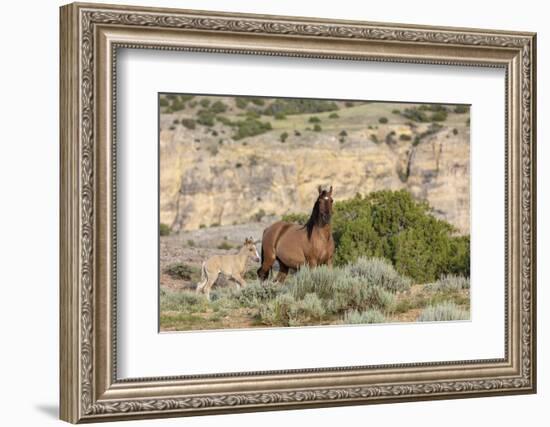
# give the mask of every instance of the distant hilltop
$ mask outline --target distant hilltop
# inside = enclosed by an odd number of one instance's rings
[[[292,212],[306,212],[310,210],[319,185],[334,185],[334,199],[340,200],[375,191],[407,189],[416,199],[428,201],[434,210],[433,214],[455,225],[462,234],[470,234],[470,151],[469,108],[464,106],[411,104],[347,101],[299,100],[172,95],[161,96],[160,139],[160,220],[175,232],[219,225],[238,224],[261,220],[262,216],[279,216]]]

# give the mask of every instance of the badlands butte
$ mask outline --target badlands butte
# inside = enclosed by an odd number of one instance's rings
[[[333,185],[335,200],[349,199],[359,193],[364,195],[374,191],[407,189],[417,200],[426,200],[433,209],[433,215],[456,226],[460,234],[470,234],[470,112],[467,106],[348,101],[170,95],[160,95],[160,223],[168,225],[172,234],[206,227],[243,224],[259,221],[264,217],[279,217],[285,214],[310,212],[319,185]]]

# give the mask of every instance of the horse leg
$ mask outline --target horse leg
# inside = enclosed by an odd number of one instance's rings
[[[262,249],[261,254],[262,262],[261,266],[257,271],[258,278],[262,281],[265,281],[268,277],[274,262],[276,258],[274,249],[270,248],[264,248],[264,246],[262,243]]]
[[[276,277],[275,281],[281,284],[284,283],[284,282],[289,271],[289,267],[288,266],[284,264],[279,260],[279,271]]]

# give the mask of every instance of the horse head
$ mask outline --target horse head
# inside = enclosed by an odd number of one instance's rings
[[[318,188],[318,197],[316,203],[318,207],[318,219],[321,225],[325,225],[330,223],[331,218],[333,211],[333,200],[332,195],[333,189],[332,185],[328,191],[320,186]]]

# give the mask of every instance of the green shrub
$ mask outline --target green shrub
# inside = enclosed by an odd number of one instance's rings
[[[313,293],[323,300],[327,310],[332,313],[341,313],[350,309],[360,309],[375,308],[386,309],[394,303],[394,295],[380,287],[374,285],[359,277],[351,275],[345,268],[335,268],[331,269],[326,266],[320,266],[315,268],[302,267],[297,273],[289,278],[287,286],[295,299],[303,299],[305,295]]]
[[[259,209],[257,212],[252,215],[250,219],[255,222],[260,222],[266,215],[266,213],[264,209]]]
[[[322,127],[318,124],[315,124],[313,128],[313,131],[317,132],[321,132],[322,131]]]
[[[258,106],[264,106],[265,104],[265,100],[263,98],[253,97],[249,100],[254,104]]]
[[[285,114],[281,112],[277,112],[274,116],[275,120],[285,120],[287,118]]]
[[[162,107],[168,107],[169,105],[169,101],[165,98],[161,97],[159,101],[159,105]]]
[[[208,110],[203,109],[198,112],[197,117],[197,123],[198,123],[205,126],[213,126],[214,124],[214,118],[215,120],[216,116],[214,113],[209,110]]]
[[[282,113],[286,115],[301,114],[309,114],[325,112],[338,110],[338,106],[334,101],[310,99],[277,99],[264,109],[263,113],[267,115],[274,115],[278,113]]]
[[[262,303],[272,300],[282,293],[283,288],[280,284],[272,282],[267,282],[263,283],[257,282],[249,284],[234,294],[234,298],[236,298],[241,306],[248,307],[256,307]],[[255,270],[251,270],[255,274]]]
[[[469,107],[464,105],[458,105],[453,109],[454,113],[459,114],[464,114],[468,112],[469,111]]]
[[[432,121],[439,122],[444,121],[446,120],[448,115],[446,111],[438,111],[434,113],[431,116],[430,120]]]
[[[341,130],[339,134],[340,137],[344,137],[348,136],[348,134],[346,130]]]
[[[291,214],[286,214],[282,216],[282,221],[293,223],[298,223],[296,224],[304,225],[307,221],[309,219],[309,215],[307,214],[303,214],[289,213]]]
[[[338,114],[339,113],[334,112],[332,113],[330,113],[328,117],[330,119],[336,119],[340,117]]]
[[[385,117],[380,117],[378,120],[378,122],[382,124],[386,124],[388,123],[388,119]]]
[[[379,143],[379,141],[376,134],[371,134],[369,138],[371,141],[377,144]]]
[[[200,268],[183,263],[173,263],[166,267],[165,272],[171,276],[175,278],[184,280],[189,281],[198,281],[201,275]]]
[[[430,290],[438,292],[456,292],[462,290],[470,289],[470,279],[466,277],[462,276],[450,275],[445,275],[435,283],[429,286]]]
[[[227,106],[221,101],[217,100],[219,101],[214,102],[210,107],[210,111],[216,114],[225,112],[227,110]]]
[[[195,292],[183,290],[179,291],[171,291],[162,289],[160,295],[160,311],[178,311],[197,312],[205,310],[208,306],[208,302],[205,296],[201,294],[196,294]]]
[[[315,294],[308,294],[301,300],[296,300],[289,294],[280,294],[275,299],[260,307],[259,315],[263,323],[272,325],[293,326],[301,325],[313,322],[318,322],[325,314],[325,310],[321,301]]]
[[[453,135],[457,135],[459,132],[458,133],[458,129],[455,128],[452,130],[453,134]]]
[[[410,279],[399,274],[390,262],[385,259],[379,258],[372,258],[368,259],[364,257],[360,257],[353,263],[348,264],[346,268],[352,276],[356,276],[365,280],[370,284],[378,286],[391,292],[404,291],[408,290],[412,284]]]
[[[280,134],[280,141],[284,143],[288,137],[289,136],[287,132],[286,131]]]
[[[234,248],[235,247],[231,244],[225,241],[221,243],[217,246],[217,249],[224,250],[229,250]]]
[[[410,120],[417,122],[428,122],[430,121],[428,115],[423,111],[413,107],[414,108],[407,108],[400,114],[404,117]]]
[[[462,309],[454,303],[450,302],[445,302],[443,303],[425,308],[417,319],[417,321],[445,321],[468,320],[470,317],[469,312]]]
[[[398,115],[402,112],[398,109],[393,109],[392,112],[392,114],[394,114]]]
[[[311,116],[308,121],[308,122],[313,123],[320,123],[321,121],[319,117],[315,116]]]
[[[271,123],[267,122],[262,122],[256,119],[248,118],[243,121],[233,122],[237,129],[233,137],[235,140],[244,139],[242,138],[258,135],[266,132],[272,129]]]
[[[345,313],[345,315],[343,319],[343,323],[348,324],[365,324],[384,323],[386,320],[384,314],[379,311],[374,309],[370,309],[362,312],[356,310],[352,310]]]
[[[166,225],[168,224],[160,223],[159,230],[160,237],[161,236],[167,236],[169,235],[171,231],[170,226]]]
[[[236,97],[235,100],[236,106],[240,109],[244,109],[247,107],[248,103],[248,99],[247,99],[244,97]]]
[[[363,198],[356,198],[334,203],[333,234],[336,244],[335,261],[336,265],[344,265],[362,256],[386,258],[391,261],[399,273],[418,281],[432,281],[446,273],[469,275],[469,237],[452,237],[455,227],[430,215],[428,203],[415,201],[407,190],[396,191],[381,191],[372,193]],[[456,248],[460,248],[459,255]]]
[[[188,129],[195,129],[196,125],[196,124],[195,120],[186,118],[188,119],[183,119],[181,120],[181,124]]]
[[[196,245],[194,240],[190,239],[187,240],[187,245],[190,247],[195,247],[195,245]]]
[[[400,134],[399,139],[399,140],[404,141],[410,141],[412,140],[412,136],[408,134]]]
[[[210,105],[211,101],[208,99],[207,99],[204,98],[199,101],[200,105],[204,108],[208,108]]]

